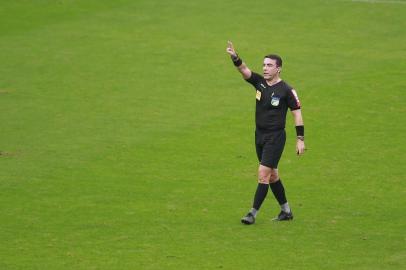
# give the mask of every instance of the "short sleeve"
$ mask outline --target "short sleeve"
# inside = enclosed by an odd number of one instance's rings
[[[300,109],[301,107],[301,105],[297,94],[295,90],[294,89],[290,89],[289,91],[288,89],[288,94],[287,99],[288,107],[289,107],[291,111]]]
[[[251,72],[251,77],[245,80],[249,83],[255,87],[256,87],[257,84],[260,83],[263,78],[262,76],[254,72]]]

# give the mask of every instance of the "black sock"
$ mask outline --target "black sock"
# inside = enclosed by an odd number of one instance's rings
[[[270,187],[273,193],[279,204],[280,205],[282,205],[286,203],[287,201],[285,194],[285,190],[281,180],[279,180],[277,181],[269,184]]]
[[[268,184],[266,184],[258,183],[257,189],[255,193],[254,201],[253,206],[256,210],[259,210],[268,192]]]

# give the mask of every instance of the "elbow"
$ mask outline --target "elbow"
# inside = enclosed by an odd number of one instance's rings
[[[249,79],[251,76],[251,71],[247,68],[246,67],[240,70],[240,71],[242,75],[245,80]]]

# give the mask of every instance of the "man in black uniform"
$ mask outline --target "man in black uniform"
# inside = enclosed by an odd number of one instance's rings
[[[268,185],[272,191],[281,208],[281,212],[274,220],[281,221],[293,219],[293,215],[286,198],[284,187],[278,173],[277,166],[283,151],[286,139],[285,128],[287,109],[291,110],[295,123],[297,136],[296,151],[298,155],[303,154],[305,149],[304,140],[304,128],[300,104],[296,91],[280,78],[280,74],[282,66],[282,59],[277,55],[268,55],[264,57],[263,66],[263,76],[250,70],[237,54],[230,40],[226,50],[233,62],[245,80],[253,86],[256,90],[256,123],[255,140],[257,156],[260,163],[258,171],[258,185],[255,193],[253,205],[248,214],[241,219],[242,223],[250,225],[255,223],[255,219],[260,208],[268,192]]]

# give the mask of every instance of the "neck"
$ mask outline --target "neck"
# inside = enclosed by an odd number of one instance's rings
[[[266,81],[269,86],[271,86],[281,81],[281,78],[278,76],[267,80]]]

